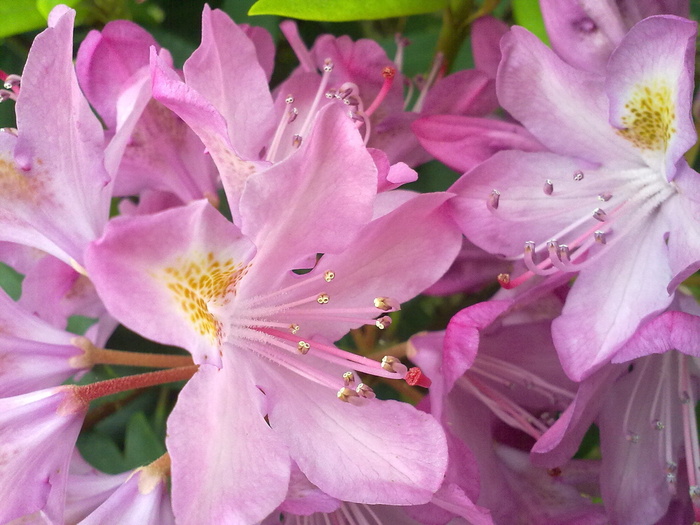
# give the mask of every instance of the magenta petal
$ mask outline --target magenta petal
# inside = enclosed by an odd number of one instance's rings
[[[124,20],[110,21],[101,31],[90,31],[78,50],[76,61],[76,72],[81,87],[90,103],[96,110],[109,129],[115,129],[117,122],[117,107],[115,103],[120,92],[130,83],[132,75],[149,64],[150,46],[160,47],[149,33],[135,23]]]
[[[203,364],[181,392],[176,405],[168,421],[167,448],[171,455],[173,508],[178,523],[197,525],[203,523],[249,524],[258,522],[274,510],[285,498],[290,475],[290,461],[287,451],[278,434],[265,422],[266,408],[265,395],[258,389],[244,354],[238,353],[233,361],[225,361],[221,370]]]
[[[479,347],[480,333],[491,324],[512,305],[512,301],[486,301],[464,309],[453,317],[448,326],[445,336],[443,361],[442,368],[445,379],[447,391],[451,390],[455,382],[473,363]]]
[[[86,252],[87,269],[98,293],[114,317],[127,326],[145,336],[162,343],[181,346],[192,353],[196,363],[207,362],[218,365],[220,361],[219,349],[223,336],[219,319],[210,311],[211,303],[224,300],[227,293],[234,293],[236,284],[243,274],[254,253],[254,247],[240,232],[206,201],[197,201],[186,207],[174,208],[154,215],[116,218],[109,223],[103,238],[92,244]]]
[[[551,468],[557,467],[565,463],[574,456],[579,447],[583,437],[596,417],[605,399],[606,394],[622,372],[624,367],[618,366],[606,366],[581,382],[578,391],[574,400],[544,435],[536,442],[531,451],[531,459],[535,465]]]
[[[494,81],[485,73],[478,70],[463,70],[452,74],[438,81],[428,92],[421,113],[426,115],[446,113],[450,114],[480,116],[488,114],[497,109],[499,105],[496,95]]]
[[[472,23],[471,32],[471,41],[475,65],[477,69],[485,72],[492,78],[496,77],[498,66],[501,58],[500,43],[501,38],[509,31],[509,26],[502,21],[492,16],[484,16],[478,18]]]
[[[487,118],[480,118],[455,115],[430,115],[414,121],[411,128],[423,147],[436,158],[458,172],[462,173],[470,170],[499,151],[510,149],[525,151],[541,151],[545,149],[527,130],[520,125]]]
[[[372,399],[361,407],[339,401],[333,391],[306,380],[302,386],[296,378],[285,374],[276,375],[272,380],[276,383],[267,390],[271,408],[269,416],[271,427],[285,439],[292,457],[311,482],[328,494],[342,500],[362,503],[402,505],[426,503],[441,485],[447,464],[447,447],[441,427],[432,417],[405,403]]]

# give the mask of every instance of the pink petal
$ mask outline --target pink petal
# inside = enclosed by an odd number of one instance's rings
[[[623,343],[632,336],[645,318],[663,310],[670,304],[671,298],[666,290],[671,277],[664,238],[665,226],[662,221],[649,218],[638,226],[637,230],[606,249],[594,266],[587,268],[579,274],[575,284],[567,299],[562,315],[553,322],[552,335],[565,371],[572,380],[580,380],[610,360]],[[637,282],[644,282],[645,286],[636,286]]]
[[[245,272],[245,268],[252,258],[254,248],[249,241],[240,235],[239,231],[206,201],[197,201],[186,207],[170,209],[155,215],[118,218],[109,223],[104,237],[90,246],[86,256],[88,271],[97,290],[111,314],[127,326],[145,336],[161,343],[181,346],[192,353],[197,363],[220,364],[219,345],[224,335],[219,333],[219,323],[207,307],[207,301],[221,301]]]
[[[526,129],[519,125],[498,120],[454,115],[430,115],[414,121],[411,128],[424,148],[432,155],[456,171],[462,173],[470,170],[499,151],[510,149],[525,151],[541,151],[545,149]]]
[[[608,122],[608,101],[605,95],[603,77],[575,69],[562,61],[536,37],[522,28],[515,26],[502,40],[503,59],[500,65],[497,80],[498,97],[503,107],[547,147],[560,154],[578,157],[595,163],[605,162],[608,167],[640,167],[641,159],[637,150],[616,132]]]
[[[132,76],[142,68],[149,65],[150,46],[160,48],[152,36],[141,27],[132,22],[124,20],[110,21],[101,31],[90,31],[78,50],[76,61],[76,71],[80,86],[88,100],[102,118],[108,128],[116,128],[117,118],[115,101],[122,90],[132,82]]]
[[[691,105],[693,90],[696,26],[695,22],[671,16],[658,16],[646,19],[632,28],[612,55],[608,64],[606,83],[606,91],[610,99],[610,123],[622,131],[618,132],[639,149],[652,168],[664,174],[671,181],[676,173],[676,165],[683,155],[698,139],[691,116]]]
[[[168,421],[168,436],[165,441],[172,460],[172,485],[173,509],[178,522],[184,524],[219,523],[245,524],[258,522],[270,513],[284,500],[290,475],[290,463],[287,451],[279,436],[279,431],[271,429],[266,420],[266,396],[257,388],[247,360],[242,354],[237,354],[234,360],[224,362],[221,370],[203,364],[196,375],[186,384]]]
[[[352,240],[361,226],[370,220],[377,184],[377,170],[354,125],[339,107],[329,107],[321,111],[311,134],[294,154],[260,174],[249,178],[240,204],[243,217],[242,231],[254,241],[259,251],[254,272],[274,272],[280,275],[279,269],[292,270],[300,259],[311,254],[336,252],[345,248]]]
[[[430,416],[405,403],[372,399],[362,406],[341,402],[330,389],[285,373],[274,373],[269,387],[263,386],[270,400],[270,424],[274,431],[283,436],[292,457],[311,482],[328,494],[341,500],[372,504],[378,503],[403,505],[425,503],[440,486],[447,464],[447,449],[443,432],[438,423]]]
[[[202,44],[186,61],[183,69],[187,85],[198,93],[222,115],[226,122],[228,135],[242,158],[257,159],[266,138],[273,133],[274,125],[272,109],[273,104],[267,83],[266,75],[259,63],[255,47],[244,31],[233,22],[222,10],[212,10],[206,5],[202,15]]]

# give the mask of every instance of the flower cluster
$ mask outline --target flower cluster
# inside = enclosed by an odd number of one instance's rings
[[[700,398],[700,306],[694,297],[700,265],[700,175],[694,169],[696,135],[692,112],[696,28],[686,2],[540,0],[551,48],[523,27],[510,26],[478,9],[469,19],[475,68],[448,74],[446,58],[439,52],[427,77],[412,78],[402,72],[406,41],[399,37],[394,61],[375,41],[323,34],[308,49],[294,21],[280,26],[300,65],[271,89],[276,43],[266,30],[237,24],[224,12],[204,6],[201,43],[179,69],[168,50],[137,23],[118,19],[90,32],[73,54],[75,10],[57,5],[31,46],[22,75],[5,74],[0,99],[14,101],[17,126],[0,129],[0,263],[23,277],[19,298],[0,291],[0,523],[97,524],[513,524],[687,524],[700,521],[700,449],[695,408]],[[121,408],[157,398],[158,408],[141,408],[163,419],[161,454],[109,473],[95,468],[81,454],[93,428]],[[419,179],[420,165],[433,158],[462,173],[446,191],[420,192],[401,187]],[[412,300],[434,321],[420,327],[400,306]],[[109,349],[126,329],[149,348]],[[92,324],[76,331],[74,320],[87,318]]]

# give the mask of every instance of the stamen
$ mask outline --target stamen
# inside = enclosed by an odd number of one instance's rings
[[[298,112],[295,108],[291,107],[289,110],[285,110],[283,113],[272,140],[265,159],[270,162],[274,162],[277,151],[283,134],[288,124],[294,121]],[[291,94],[284,99],[287,106],[291,106],[295,100]],[[294,116],[292,117],[292,112]]]
[[[299,34],[297,25],[293,21],[287,20],[279,24],[279,26],[281,31],[284,35],[298,59],[303,69],[307,72],[311,72],[315,71],[315,64],[310,52],[309,52]]]
[[[310,108],[305,121],[299,133],[299,144],[301,144],[301,137],[305,137],[315,117],[321,100],[325,95],[330,77],[331,73],[333,70],[333,63],[330,59],[326,59],[324,62],[322,78],[315,97],[314,97],[311,108]]]
[[[294,134],[292,138],[292,146],[296,148],[299,148],[301,144],[303,139],[302,135],[298,134]]]
[[[356,393],[361,397],[367,399],[375,399],[376,395],[372,388],[367,385],[363,383],[359,383],[355,389]]]
[[[350,388],[346,387],[342,387],[337,393],[337,398],[344,402],[350,402],[350,399],[354,397],[359,397],[359,394],[354,390]]]
[[[403,64],[404,52],[406,46],[410,45],[410,40],[397,33],[394,38],[396,45],[396,53],[393,61],[399,71],[402,71]]]
[[[429,388],[431,386],[432,382],[428,377],[424,375],[419,367],[413,367],[409,369],[404,379],[408,385],[413,386],[420,386],[425,388]]]
[[[297,345],[297,350],[300,354],[305,355],[309,352],[310,348],[310,344],[304,341],[299,341]]]
[[[333,271],[329,270],[324,273],[324,279],[326,282],[330,282],[335,278],[335,274]]]
[[[391,317],[387,316],[383,316],[378,318],[375,322],[375,326],[380,329],[383,330],[391,325],[392,321]]]
[[[381,363],[381,367],[387,371],[394,372],[404,377],[407,373],[408,369],[399,359],[393,356],[384,356]]]
[[[12,90],[15,94],[19,94],[19,89],[21,82],[21,76],[14,74],[10,74],[5,77],[3,87],[8,90]]]
[[[487,208],[492,211],[494,211],[498,209],[500,198],[500,194],[499,190],[493,189],[490,194],[487,201]]]
[[[607,192],[606,192],[599,194],[597,198],[601,201],[603,202],[607,202],[608,201],[612,198],[612,194]]]
[[[298,324],[294,324],[294,323],[289,326],[290,333],[295,334],[300,330],[300,326]]]
[[[413,108],[413,112],[420,113],[429,89],[430,89],[436,80],[444,62],[444,54],[438,51],[435,56],[432,67],[427,79],[421,88],[419,96]]]
[[[382,73],[384,80],[382,87],[374,100],[369,107],[364,112],[366,116],[371,116],[373,113],[386,97],[392,87],[394,78],[396,74],[396,70],[391,67],[386,67],[382,69]]]
[[[584,174],[582,171],[578,170],[576,172],[575,170],[573,177],[574,181],[579,181],[583,180],[584,176]]]
[[[700,444],[698,440],[697,420],[695,414],[695,398],[688,368],[688,356],[678,353],[680,380],[678,386],[678,392],[682,405],[681,409],[683,417],[684,437],[685,452],[690,496],[696,520],[700,520],[700,486],[698,482],[698,470],[700,466]]]
[[[533,274],[540,275],[549,275],[557,272],[557,268],[553,267],[545,268],[553,263],[548,258],[536,265],[533,259],[534,249],[534,241],[529,241],[525,243],[523,259],[526,266]]]
[[[386,297],[376,297],[374,300],[374,307],[381,310],[386,312],[390,311],[394,311],[398,310],[398,303],[393,299]]]
[[[546,179],[544,185],[543,190],[546,195],[552,195],[553,193],[553,183],[550,179]]]
[[[593,212],[592,217],[593,215],[593,218],[601,222],[605,222],[607,218],[607,214],[604,210],[600,208],[596,208]]]
[[[489,387],[477,378],[470,375],[464,375],[457,380],[456,384],[473,395],[482,402],[500,419],[509,426],[523,431],[536,439],[540,438],[548,428],[544,423],[524,409],[516,403],[496,390]]]
[[[600,230],[596,230],[594,233],[594,241],[604,245],[607,241],[606,240],[606,234],[605,232]]]
[[[328,294],[324,293],[322,293],[318,295],[316,300],[318,304],[328,304],[330,298]]]
[[[353,386],[355,382],[355,377],[354,372],[350,371],[343,373],[343,378],[345,386]]]

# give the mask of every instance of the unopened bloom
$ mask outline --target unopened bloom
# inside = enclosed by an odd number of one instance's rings
[[[690,116],[695,23],[680,18],[663,16],[648,18],[634,27],[611,56],[606,77],[577,70],[566,64],[528,32],[515,26],[503,41],[504,58],[499,70],[498,91],[502,105],[552,152],[502,151],[466,175],[451,188],[461,196],[454,200],[457,219],[469,239],[489,252],[523,262],[529,270],[520,276],[502,276],[502,283],[511,288],[536,275],[579,273],[561,316],[553,322],[553,337],[566,372],[572,379],[581,379],[606,362],[647,316],[669,306],[671,291],[700,265],[700,178],[688,165],[682,156],[697,139]]]

